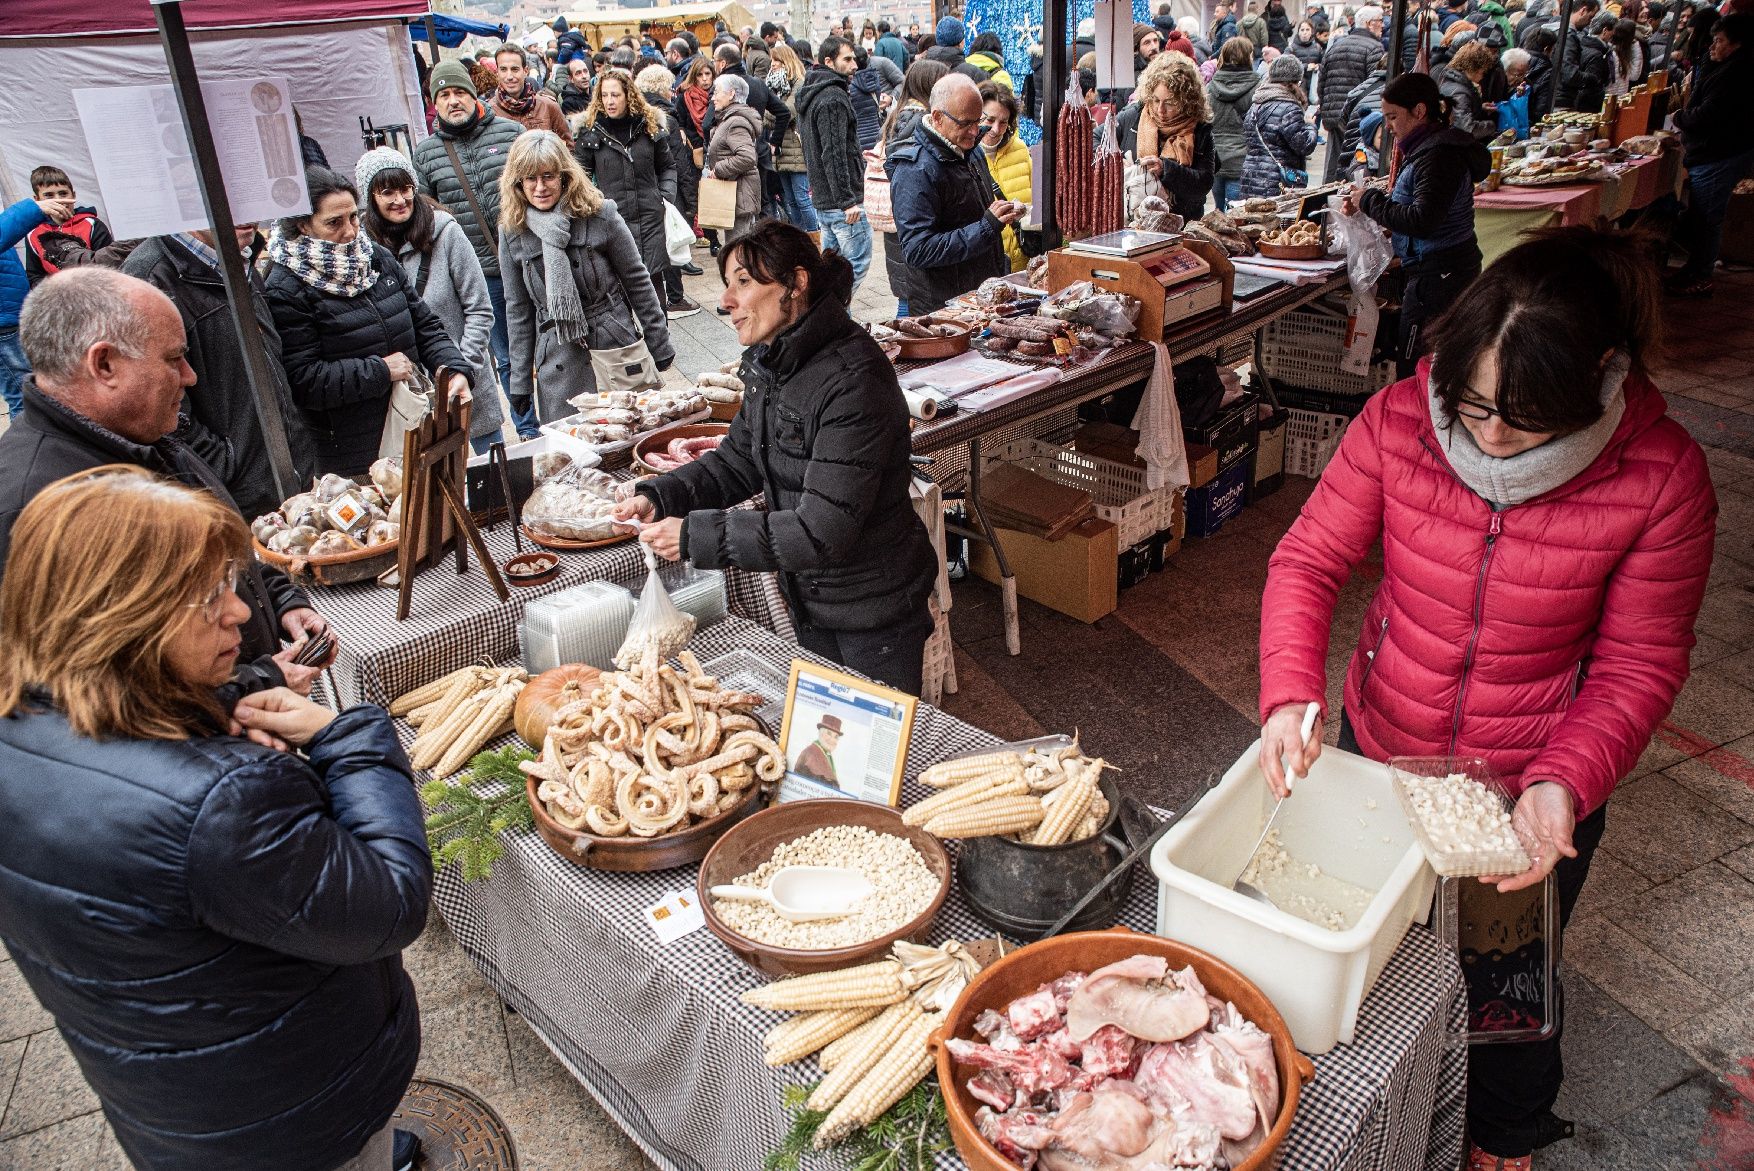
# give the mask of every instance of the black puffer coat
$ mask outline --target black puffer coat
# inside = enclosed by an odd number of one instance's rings
[[[236,508],[216,472],[179,438],[183,430],[148,447],[119,436],[41,392],[29,377],[23,387],[24,410],[0,437],[0,573],[9,552],[10,531],[22,510],[45,487],[67,476],[110,464],[132,464],[212,494]],[[250,610],[250,617],[239,629],[242,644],[236,676],[242,692],[284,685],[284,677],[270,657],[280,649],[283,630],[281,617],[290,610],[311,607],[310,599],[281,570],[251,559],[242,566],[237,591]]]
[[[220,273],[169,236],[146,239],[130,256],[122,271],[152,283],[176,303],[189,345],[187,357],[198,379],[185,393],[184,410],[191,420],[182,438],[202,453],[248,519],[275,510],[284,497],[276,489],[266,446]],[[315,466],[314,451],[302,417],[295,406],[282,364],[281,341],[259,279],[251,274],[252,303],[268,357],[273,390],[287,437],[297,481],[288,492],[308,486]]]
[[[432,375],[441,367],[471,378],[473,369],[449,337],[442,322],[414,292],[396,258],[384,246],[372,244],[373,265],[379,276],[371,288],[352,298],[336,296],[308,286],[283,265],[276,264],[267,277],[267,298],[282,340],[283,362],[294,398],[315,443],[317,471],[352,476],[365,472],[377,456],[392,384],[385,358],[398,351]]]
[[[1483,99],[1479,89],[1465,74],[1447,65],[1435,71],[1441,95],[1452,102],[1450,127],[1464,132],[1481,141],[1489,141],[1499,134],[1495,115],[1483,110]]]
[[[720,448],[674,472],[643,481],[637,490],[652,500],[661,516],[685,516],[684,548],[696,567],[779,571],[785,596],[806,624],[836,631],[876,630],[921,618],[936,574],[936,561],[926,529],[911,506],[908,415],[894,372],[876,344],[833,297],[824,297],[775,342],[746,351],[741,368],[746,397]],[[723,510],[764,492],[769,511]]]
[[[605,196],[613,201],[634,238],[648,274],[658,275],[670,266],[665,235],[665,202],[677,202],[677,171],[673,140],[668,121],[658,114],[659,131],[653,133],[647,120],[600,117],[592,124],[581,124],[575,142],[574,155]]]
[[[1247,148],[1243,135],[1243,119],[1250,107],[1255,90],[1263,79],[1250,67],[1233,68],[1220,66],[1206,87],[1213,112],[1212,130],[1216,161],[1216,175],[1227,180],[1239,180]]]
[[[1342,36],[1332,38],[1323,57],[1319,78],[1319,105],[1322,120],[1332,128],[1342,127],[1342,112],[1348,93],[1374,71],[1385,52],[1381,41],[1363,27],[1357,27]]]
[[[158,741],[80,738],[52,708],[0,720],[0,935],[31,990],[53,1017],[133,1165],[145,1171],[326,1171],[351,1158],[390,1119],[414,1071],[420,1047],[419,1007],[398,954],[422,932],[434,876],[409,765],[383,710],[360,706],[341,714],[306,746],[307,760],[227,736]]]

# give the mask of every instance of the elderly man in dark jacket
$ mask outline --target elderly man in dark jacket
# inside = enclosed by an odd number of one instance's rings
[[[917,316],[942,307],[951,297],[973,290],[985,279],[1006,274],[1009,268],[1002,242],[1003,228],[1021,218],[1022,208],[1001,198],[978,146],[982,105],[978,88],[964,76],[952,73],[939,80],[930,94],[929,112],[910,141],[891,152],[886,160],[897,232],[910,271],[908,312]]]
[[[1339,173],[1344,151],[1336,148],[1345,135],[1344,111],[1349,93],[1369,76],[1378,66],[1385,53],[1381,40],[1383,11],[1378,5],[1366,5],[1356,11],[1353,27],[1345,36],[1332,39],[1324,55],[1319,75],[1319,110],[1331,148],[1326,152],[1325,181],[1332,181]]]
[[[219,476],[247,519],[276,510],[284,497],[275,483],[255,398],[250,392],[243,351],[234,328],[211,230],[148,238],[137,247],[123,266],[123,272],[143,279],[166,294],[179,310],[189,347],[186,357],[197,378],[183,400],[186,425],[178,434]],[[281,342],[258,275],[248,265],[254,313],[268,358],[271,386],[292,458],[295,483],[287,486],[288,494],[308,485],[313,474],[314,454],[308,433],[294,404],[281,361]],[[237,226],[239,249],[247,251],[257,238],[255,224]]]
[[[36,374],[24,384],[24,411],[0,437],[0,570],[2,574],[13,525],[26,505],[47,485],[72,474],[110,464],[133,464],[209,492],[235,507],[219,476],[183,441],[178,406],[195,377],[180,353],[185,343],[178,307],[147,283],[113,270],[92,267],[72,270],[45,280],[27,303],[21,321],[21,339]],[[305,594],[279,570],[252,560],[241,567],[237,590],[252,612],[242,627],[237,681],[243,691],[285,685],[307,692],[317,671],[290,662],[292,652],[279,649],[283,636],[297,641],[327,629]],[[119,362],[119,337],[137,335],[145,327],[148,354],[158,360]]]
[[[809,179],[811,201],[821,227],[823,248],[836,248],[853,267],[855,290],[870,265],[872,246],[870,223],[863,217],[864,162],[848,80],[856,70],[856,53],[851,43],[833,35],[822,42],[818,63],[806,76],[795,99],[802,148]]]
[[[489,340],[502,387],[511,385],[504,291],[498,258],[499,181],[512,143],[525,128],[517,122],[494,114],[479,98],[465,68],[457,61],[443,61],[430,73],[429,86],[437,116],[437,132],[415,144],[413,159],[421,192],[439,202],[462,225],[483,268],[496,321]],[[527,399],[510,399],[514,424],[520,438],[534,438],[539,428],[533,403]]]

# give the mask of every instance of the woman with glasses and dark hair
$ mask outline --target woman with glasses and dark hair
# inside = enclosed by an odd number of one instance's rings
[[[215,496],[114,464],[59,480],[37,495],[16,520],[0,604],[0,855],[0,934],[23,979],[54,1020],[134,1168],[151,1171],[247,1166],[272,1171],[380,1171],[413,1166],[413,1136],[394,1135],[389,1122],[413,1075],[421,1044],[416,993],[398,958],[424,926],[434,874],[409,764],[385,711],[368,705],[337,713],[283,689],[254,693],[227,712],[217,694],[232,676],[249,610],[235,590],[251,544],[242,518]]]
[[[938,565],[926,529],[912,508],[908,413],[892,365],[848,311],[853,289],[852,266],[836,252],[821,253],[801,229],[767,220],[727,244],[719,258],[723,307],[745,350],[740,373],[747,393],[722,445],[679,470],[639,482],[636,496],[617,507],[617,518],[644,520],[641,540],[666,559],[688,558],[696,567],[778,572],[802,646],[891,686],[917,695],[922,684],[924,647],[934,625],[927,603]],[[765,511],[735,508],[759,493],[766,499]]]
[[[1499,258],[1432,328],[1433,352],[1411,376],[1374,396],[1347,432],[1313,494],[1271,558],[1263,600],[1260,662],[1263,769],[1277,792],[1285,791],[1280,757],[1301,774],[1321,753],[1321,732],[1302,744],[1299,723],[1306,705],[1326,696],[1326,652],[1340,588],[1380,541],[1384,564],[1345,678],[1338,746],[1382,762],[1400,755],[1484,758],[1517,798],[1512,820],[1533,861],[1525,873],[1487,878],[1505,893],[1555,876],[1562,922],[1569,917],[1603,832],[1607,797],[1634,766],[1687,679],[1694,626],[1711,568],[1717,506],[1702,450],[1667,410],[1645,367],[1657,352],[1658,299],[1649,256],[1634,238],[1566,227],[1535,236]],[[1551,1113],[1561,1081],[1558,1035],[1548,1041],[1471,1047],[1468,1104],[1472,1171],[1526,1171],[1530,1151],[1556,1126]]]

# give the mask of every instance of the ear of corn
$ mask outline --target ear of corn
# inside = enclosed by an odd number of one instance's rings
[[[941,791],[907,808],[902,814],[903,824],[911,826],[921,826],[939,814],[978,803],[992,797],[1023,794],[1029,790],[1018,769],[984,775]]]
[[[837,1104],[862,1078],[879,1064],[884,1056],[923,1014],[911,1000],[901,1002],[886,1009],[859,1044],[844,1055],[839,1063],[815,1088],[808,1099],[807,1108],[813,1111],[827,1111]]]
[[[1005,750],[941,762],[923,771],[918,778],[921,783],[934,788],[946,788],[990,772],[1006,770],[1012,767],[1021,768],[1023,763],[1020,755],[1014,751]]]
[[[783,1022],[768,1033],[764,1043],[764,1063],[770,1066],[784,1065],[814,1053],[836,1039],[855,1031],[883,1011],[876,1007],[830,1010],[808,1013]]]
[[[1096,770],[1091,769],[1055,791],[1061,795],[1052,804],[1041,823],[1027,840],[1032,844],[1046,846],[1059,845],[1069,840],[1073,830],[1084,818],[1090,807],[1096,788],[1094,777]]]
[[[824,1073],[830,1072],[846,1053],[850,1052],[861,1043],[860,1039],[865,1036],[877,1023],[877,1019],[873,1018],[824,1046],[817,1055],[818,1063]]]
[[[487,695],[477,717],[467,725],[447,747],[434,772],[439,776],[447,776],[463,768],[491,739],[499,727],[511,716],[522,685],[508,682]]]
[[[928,1042],[931,1032],[941,1023],[939,1014],[919,1014],[908,1026],[875,1066],[862,1076],[830,1112],[820,1125],[813,1141],[818,1150],[840,1141],[854,1130],[872,1123],[930,1072],[933,1063]]]
[[[404,694],[392,701],[389,707],[390,714],[394,716],[405,716],[416,709],[443,699],[459,678],[473,677],[476,667],[468,665]]]
[[[418,769],[430,769],[439,762],[448,747],[456,738],[481,712],[490,697],[485,693],[477,693],[467,697],[441,719],[430,720],[412,745],[410,754],[411,764]]]
[[[882,1007],[896,1003],[907,995],[901,981],[899,962],[889,959],[853,968],[793,977],[743,992],[740,997],[744,1004],[774,1011],[811,1011],[835,1008]]]
[[[1033,828],[1043,820],[1045,811],[1039,798],[1031,796],[1008,796],[941,814],[929,820],[923,828],[938,838],[962,838],[1012,833]]]

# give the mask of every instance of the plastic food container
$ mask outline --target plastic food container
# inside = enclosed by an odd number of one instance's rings
[[[1281,810],[1274,825],[1288,854],[1344,881],[1376,892],[1355,927],[1333,932],[1251,899],[1230,888],[1272,810],[1274,796],[1258,766],[1258,741],[1154,848],[1149,861],[1160,886],[1156,933],[1204,950],[1235,967],[1264,991],[1285,1018],[1299,1050],[1318,1055],[1354,1038],[1359,1006],[1413,921],[1426,922],[1436,881],[1396,799],[1387,766],[1329,747]]]
[[[635,606],[630,592],[619,586],[600,581],[584,583],[532,601],[526,606],[520,634],[524,665],[533,674],[567,663],[586,663],[601,670],[614,669],[613,657],[623,641]]]
[[[1454,878],[1519,874],[1530,866],[1528,853],[1520,846],[1515,850],[1472,849],[1437,840],[1421,819],[1405,786],[1407,777],[1447,777],[1459,773],[1487,791],[1497,807],[1508,813],[1514,807],[1514,802],[1490,765],[1481,757],[1393,757],[1388,763],[1396,797],[1417,841],[1433,869],[1441,876]]]

